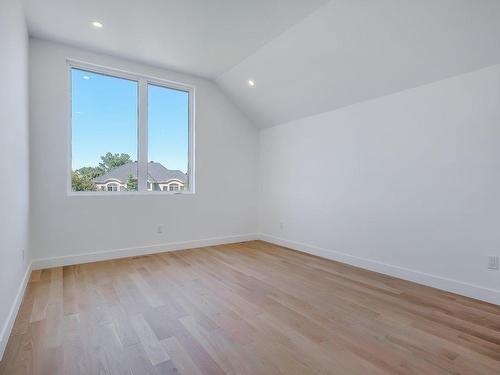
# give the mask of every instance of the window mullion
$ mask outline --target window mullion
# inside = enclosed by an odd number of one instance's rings
[[[147,83],[146,79],[139,79],[138,120],[138,192],[147,192],[147,178],[148,140],[148,122]]]

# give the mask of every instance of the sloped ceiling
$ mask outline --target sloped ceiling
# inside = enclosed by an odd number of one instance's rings
[[[267,44],[225,73],[218,77],[217,82],[258,126],[267,127],[323,112],[446,78],[500,62],[500,0],[332,0]],[[256,85],[250,89],[247,84],[248,79],[254,80]]]
[[[491,65],[500,63],[500,0],[194,0],[23,0],[30,34],[34,36],[62,42],[213,79],[258,127],[268,127],[389,94]],[[94,19],[104,23],[104,29],[96,30],[89,25]],[[257,84],[250,88],[247,83],[250,78]]]
[[[32,36],[97,50],[110,54],[209,78],[214,78],[233,66],[326,2],[328,0],[23,0],[29,31]],[[90,24],[95,20],[102,22],[104,27],[98,30],[92,28]]]

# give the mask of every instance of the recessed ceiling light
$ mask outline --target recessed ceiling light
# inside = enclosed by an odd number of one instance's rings
[[[82,78],[85,80],[90,80],[90,76],[83,76]]]
[[[96,28],[102,28],[103,26],[103,24],[101,22],[97,21],[93,21],[92,23],[92,27],[93,26]]]
[[[255,82],[254,81],[250,79],[249,81],[248,79],[248,85],[251,87],[255,86]]]

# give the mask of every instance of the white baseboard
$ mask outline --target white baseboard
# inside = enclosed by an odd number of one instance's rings
[[[78,264],[136,256],[172,251],[211,246],[248,241],[257,239],[257,234],[238,235],[203,239],[189,241],[175,242],[139,247],[126,248],[103,251],[77,254],[57,257],[34,259],[32,262],[32,269],[36,270],[41,269]]]
[[[29,280],[32,268],[32,264],[30,263],[27,268],[23,279],[18,289],[17,293],[10,310],[7,319],[2,328],[0,335],[0,361],[1,361],[11,333],[13,327],[22,301],[24,296],[27,284]]]
[[[480,300],[495,304],[500,306],[500,290],[496,290],[443,277],[409,269],[373,260],[353,256],[345,253],[322,248],[315,246],[281,238],[266,234],[258,234],[259,239],[278,245],[347,264],[403,279],[428,286]]]

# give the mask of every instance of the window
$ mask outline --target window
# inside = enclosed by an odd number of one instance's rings
[[[72,192],[131,192],[147,193],[176,191],[193,191],[193,88],[151,78],[78,63],[69,62],[71,77],[71,165],[70,184]],[[169,185],[170,180],[179,181],[179,184]]]

